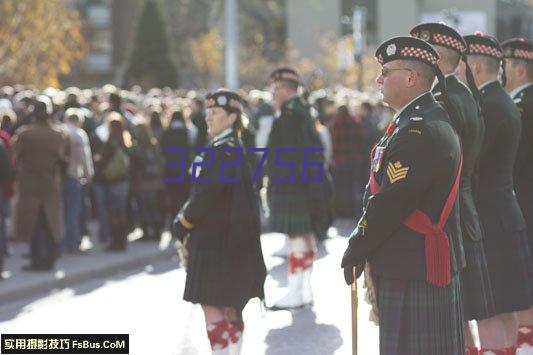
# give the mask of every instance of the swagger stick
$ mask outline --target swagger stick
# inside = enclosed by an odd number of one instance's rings
[[[358,340],[357,336],[358,330],[357,323],[358,315],[357,317],[358,305],[358,295],[356,273],[356,269],[357,268],[353,267],[353,278],[354,280],[351,286],[351,300],[352,322],[352,354],[357,355],[358,351],[357,350],[357,340]]]

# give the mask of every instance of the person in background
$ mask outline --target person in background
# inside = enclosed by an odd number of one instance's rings
[[[190,251],[187,266],[187,276],[184,294],[185,300],[202,306],[205,318],[207,334],[211,345],[212,353],[217,355],[240,354],[244,324],[242,312],[249,300],[256,297],[264,300],[264,284],[266,276],[266,269],[261,249],[260,236],[259,208],[255,195],[252,179],[252,171],[247,164],[227,164],[238,159],[238,154],[230,149],[243,149],[240,133],[243,127],[241,122],[242,104],[240,96],[234,92],[222,89],[206,97],[207,114],[206,121],[210,140],[208,144],[209,149],[194,160],[199,163],[210,159],[214,162],[194,171],[195,178],[202,179],[194,182],[191,196],[175,218],[174,230],[177,237]],[[225,163],[224,176],[220,175]]]
[[[195,145],[196,148],[202,148],[205,146],[207,139],[207,126],[205,120],[205,115],[204,104],[201,98],[195,98],[192,100],[190,118],[192,122],[197,128],[197,139]]]
[[[522,130],[513,171],[514,190],[525,218],[530,254],[533,255],[533,133],[533,41],[523,38],[515,38],[502,43],[502,48],[504,52],[505,64],[506,90],[509,94],[518,108],[521,116]],[[520,347],[533,348],[533,312],[531,308],[527,311],[518,314],[519,327],[517,345]]]
[[[518,333],[517,311],[526,315],[533,303],[533,265],[527,238],[526,223],[513,187],[513,169],[521,134],[521,123],[520,114],[515,104],[503,88],[498,79],[503,53],[499,43],[495,38],[478,32],[463,37],[467,44],[467,61],[480,94],[480,101],[485,127],[485,133],[479,161],[479,175],[477,209],[484,232],[484,247],[495,306],[495,316],[478,321],[479,335],[482,355],[507,351],[509,355],[515,352]],[[464,83],[468,83],[466,76],[466,66],[463,62],[459,67],[458,76]],[[526,325],[533,325],[531,318]]]
[[[312,214],[313,207],[311,202],[319,193],[316,188],[319,183],[304,181],[303,176],[311,178],[315,177],[308,167],[304,167],[304,158],[309,149],[323,149],[311,114],[310,105],[298,92],[301,81],[297,72],[290,68],[283,67],[272,72],[270,76],[275,104],[279,117],[275,120],[270,133],[267,147],[270,153],[266,161],[270,208],[270,231],[286,234],[289,238],[290,252],[288,259],[288,292],[284,297],[276,301],[271,309],[276,310],[296,308],[311,305],[313,301],[311,282],[312,267],[316,254],[316,245],[313,237]],[[323,152],[318,154],[309,154],[306,160],[323,164]],[[292,169],[288,168],[288,164],[292,164]],[[279,164],[280,160],[286,164]]]
[[[337,218],[355,218],[360,212],[360,206],[361,194],[359,190],[360,178],[359,174],[361,162],[364,158],[362,155],[363,137],[363,133],[360,125],[356,120],[349,112],[347,106],[343,105],[338,108],[337,116],[330,121],[328,127],[331,134],[333,150],[332,165],[332,172],[335,189],[335,193],[333,202],[334,208],[334,213]],[[364,181],[368,180],[367,176]]]
[[[127,200],[129,188],[130,165],[129,154],[131,146],[131,138],[126,128],[124,118],[117,112],[109,112],[105,119],[108,129],[109,135],[94,155],[95,174],[94,179],[97,196],[100,241],[105,242],[109,240],[108,251],[126,251],[127,245],[128,225],[126,215]]]
[[[131,190],[139,209],[140,221],[143,234],[141,240],[150,241],[160,241],[163,224],[162,216],[159,212],[157,198],[161,196],[161,191],[163,188],[163,171],[164,159],[158,143],[156,139],[152,134],[149,125],[141,121],[134,126],[134,135],[135,143],[131,150]]]
[[[68,163],[68,138],[64,132],[51,122],[52,104],[49,98],[45,96],[38,96],[32,106],[34,122],[20,128],[14,136],[12,142],[17,165],[16,170],[17,177],[16,181],[17,201],[15,208],[14,219],[15,236],[19,239],[30,243],[30,250],[31,264],[24,266],[24,270],[37,271],[48,271],[53,269],[57,256],[57,245],[61,238],[62,216],[61,189],[61,179]]]
[[[94,173],[91,150],[88,137],[84,130],[80,128],[83,125],[84,117],[83,111],[79,108],[71,107],[66,110],[64,114],[64,129],[68,136],[70,143],[70,157],[66,173],[63,179],[62,184],[64,211],[64,227],[60,250],[69,253],[76,253],[80,251],[80,247],[82,235],[81,230],[81,216],[83,200],[83,186],[87,184],[92,180]]]
[[[0,191],[0,282],[3,278],[3,272],[4,258],[7,253],[7,247],[6,222],[8,211],[8,206],[9,198],[5,193],[5,183],[12,180],[13,164],[12,152],[10,152],[10,147],[7,146],[4,139],[0,136],[0,160],[0,184],[2,184],[2,188]]]
[[[11,200],[14,194],[15,172],[15,158],[11,143],[11,133],[12,128],[16,122],[16,114],[9,108],[0,110],[1,127],[0,125],[0,139],[3,144],[9,159],[11,163],[10,176],[0,182],[0,239],[2,239],[0,247],[0,257],[8,256],[9,252],[9,248],[7,238],[7,220],[10,216],[11,212]]]
[[[190,190],[190,177],[188,173],[196,141],[197,129],[192,123],[187,122],[181,110],[176,110],[172,113],[169,125],[162,134],[160,143],[164,158],[165,164],[164,172],[165,188],[165,197],[160,201],[164,201],[165,221],[167,216],[174,218],[189,196]]]

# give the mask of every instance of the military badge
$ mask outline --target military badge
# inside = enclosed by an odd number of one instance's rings
[[[227,103],[227,98],[225,96],[221,95],[222,96],[218,96],[217,100],[217,104],[221,106],[225,106]]]
[[[203,162],[203,156],[201,155],[197,155],[194,159],[193,164],[191,164],[191,166],[189,170],[189,174],[195,178],[198,178],[201,172],[201,169],[202,167],[198,165],[194,165],[194,163],[198,163],[196,164]],[[193,172],[193,167],[197,167],[194,170]],[[194,175],[192,174],[195,173]]]
[[[421,117],[411,117],[410,120],[413,121],[421,121],[424,119]]]
[[[373,158],[372,156],[371,167],[372,171],[375,172],[379,171],[379,170],[385,149],[384,147],[381,147],[377,146],[374,152]]]
[[[420,35],[420,39],[424,40],[425,41],[429,41],[431,36],[429,31],[425,30],[423,31],[421,31]]]
[[[391,56],[395,54],[397,49],[395,44],[393,43],[391,44],[387,47],[386,52],[388,56]]]
[[[504,48],[504,56],[507,57],[512,57],[513,53],[513,48],[509,47],[505,47],[507,48]]]
[[[409,167],[403,167],[400,161],[398,161],[393,164],[390,161],[387,167],[387,174],[391,184],[392,184],[397,181],[399,181],[406,178],[407,175],[409,170]]]

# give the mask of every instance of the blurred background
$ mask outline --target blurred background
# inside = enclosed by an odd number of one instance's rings
[[[54,0],[50,1],[28,0],[5,0],[0,4],[1,40],[0,57],[2,61],[0,85],[25,84],[60,87],[75,85],[84,88],[110,83],[121,86],[139,84],[143,89],[165,86],[191,89],[219,87],[225,83],[226,18],[223,0]],[[235,16],[230,25],[238,29],[238,47],[233,48],[236,52],[240,87],[264,87],[267,73],[281,63],[290,63],[303,74],[311,90],[330,85],[363,86],[373,85],[376,69],[373,58],[373,49],[384,39],[407,31],[421,21],[445,21],[466,34],[479,30],[503,40],[520,35],[531,38],[533,31],[532,0],[403,0],[247,0],[235,2]]]

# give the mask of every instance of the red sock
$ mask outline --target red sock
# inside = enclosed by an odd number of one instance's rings
[[[312,251],[303,253],[299,253],[291,252],[288,258],[289,270],[289,274],[301,273],[312,265],[315,253]]]
[[[229,335],[230,335],[229,339],[231,343],[236,343],[242,338],[242,334],[244,329],[244,324],[242,320],[235,320],[237,321],[233,321],[229,322],[230,327],[230,331]]]
[[[494,355],[506,355],[511,354],[508,352],[509,348],[501,349],[484,349],[482,348],[479,352],[480,355],[485,355],[489,354]],[[513,355],[515,354],[513,353],[512,353]]]
[[[224,320],[218,322],[212,323],[208,323],[206,326],[208,336],[211,346],[212,350],[218,350],[226,348],[228,346],[228,342],[230,335],[229,323]]]
[[[517,347],[532,347],[533,345],[533,325],[520,325],[518,329],[518,331],[517,344],[516,342]]]
[[[465,355],[479,355],[479,349],[476,347],[467,347],[465,350]]]
[[[515,346],[513,346],[505,349],[506,351],[506,355],[516,355],[517,347]]]

